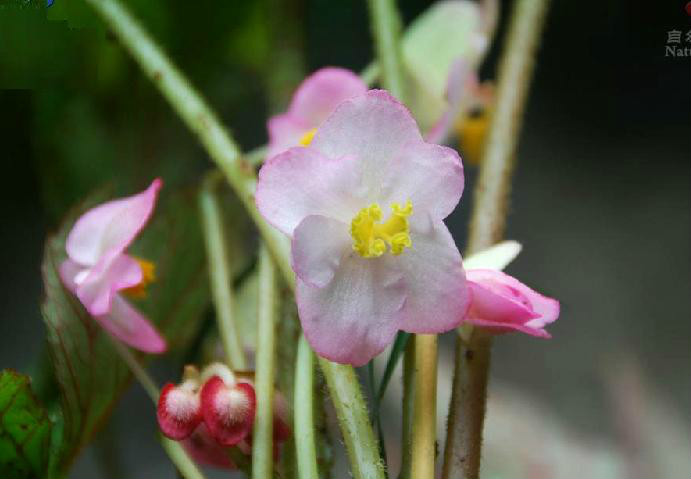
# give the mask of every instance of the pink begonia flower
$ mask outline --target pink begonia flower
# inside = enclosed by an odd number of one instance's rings
[[[66,250],[68,258],[60,265],[60,275],[67,288],[75,294],[94,319],[112,335],[134,348],[151,353],[160,353],[166,350],[166,343],[154,326],[120,294],[129,292],[134,296],[143,296],[145,285],[153,280],[153,264],[130,256],[125,251],[148,221],[152,213],[162,181],[156,178],[145,191],[129,197],[110,201],[89,210],[79,218],[67,237]]]
[[[453,149],[424,142],[417,125],[407,109],[385,91],[373,90],[342,103],[317,131],[309,146],[293,148],[269,160],[260,170],[256,193],[256,203],[261,214],[274,226],[292,238],[292,265],[297,276],[296,297],[303,330],[312,348],[323,357],[337,362],[363,365],[390,344],[399,329],[413,333],[439,333],[455,328],[463,318],[469,302],[461,256],[443,220],[459,202],[464,187],[463,170],[459,156]]]
[[[466,270],[467,282],[471,292],[471,305],[464,320],[491,333],[497,334],[513,331],[519,331],[537,337],[547,338],[551,337],[544,327],[557,319],[559,315],[560,305],[558,301],[541,295],[516,279],[500,271],[489,269],[470,269]]]
[[[310,141],[314,132],[342,101],[367,92],[367,87],[357,75],[347,69],[332,67],[326,67],[317,71],[305,79],[296,91],[287,112],[270,118],[268,124],[269,141],[267,155],[268,159],[292,147],[300,145]]]

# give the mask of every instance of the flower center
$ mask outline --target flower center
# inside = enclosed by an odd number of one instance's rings
[[[142,279],[140,283],[129,288],[124,289],[123,292],[132,298],[139,299],[145,298],[147,294],[147,286],[155,281],[155,264],[152,262],[138,258],[134,259],[139,263],[142,273]]]
[[[306,147],[307,146],[311,143],[317,131],[317,128],[313,128],[305,133],[301,138],[299,142],[300,146]]]
[[[386,252],[388,244],[392,255],[400,255],[406,247],[412,247],[409,231],[408,216],[412,215],[412,203],[409,199],[404,208],[398,203],[391,204],[392,214],[386,222],[381,223],[382,213],[380,206],[376,203],[360,210],[351,223],[351,235],[353,239],[353,250],[365,258],[379,257]]]

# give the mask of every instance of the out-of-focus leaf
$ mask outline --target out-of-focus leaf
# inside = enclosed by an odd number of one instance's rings
[[[3,370],[0,374],[0,477],[7,479],[19,479],[37,477],[46,477],[50,449],[51,429],[51,422],[46,411],[36,398],[31,389],[29,377],[11,370]]]
[[[512,240],[507,240],[496,244],[486,249],[473,254],[464,258],[463,265],[466,270],[473,269],[491,269],[501,271],[517,257],[522,248],[521,244]]]
[[[62,442],[55,461],[56,475],[64,475],[81,448],[90,440],[98,427],[107,417],[126,386],[130,377],[128,369],[118,356],[104,330],[90,317],[76,298],[63,286],[57,273],[59,265],[65,259],[64,242],[77,214],[63,224],[61,230],[47,240],[42,268],[45,292],[45,298],[42,309],[56,379],[60,389],[63,425]],[[152,223],[132,249],[133,253],[156,262],[158,282],[150,286],[148,298],[142,303],[135,303],[158,327],[166,338],[171,349],[181,348],[194,336],[209,300],[206,266],[200,228],[196,218],[195,194],[171,194],[164,190]]]

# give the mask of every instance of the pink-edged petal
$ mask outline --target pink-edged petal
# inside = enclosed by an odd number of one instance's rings
[[[502,334],[515,331],[522,332],[532,336],[546,339],[550,339],[551,335],[545,330],[540,327],[534,327],[528,326],[528,323],[524,324],[497,323],[493,321],[478,319],[468,320],[468,322],[493,334]]]
[[[386,167],[382,179],[378,200],[383,206],[396,202],[403,204],[408,200],[412,201],[414,215],[427,214],[437,221],[442,220],[452,212],[460,200],[464,187],[463,167],[458,153],[453,149],[448,147],[420,142],[406,143],[398,155],[382,162]]]
[[[268,120],[267,125],[269,140],[267,152],[267,158],[269,159],[291,148],[299,145],[301,138],[315,126],[311,126],[290,113],[286,113],[275,116]]]
[[[305,218],[294,231],[291,250],[292,256],[292,266],[298,277],[304,282],[313,287],[323,287],[332,280],[344,256],[352,252],[352,240],[349,234],[349,226],[343,222],[323,216],[312,215]]]
[[[162,179],[156,178],[146,190],[138,194],[125,198],[111,201],[91,209],[79,218],[67,238],[66,248],[69,258],[78,263],[87,266],[94,266],[106,253],[115,254],[124,250],[133,240],[146,223],[151,215],[155,204],[158,192],[162,185]]]
[[[326,67],[317,71],[305,79],[296,92],[294,96],[288,111],[293,115],[310,124],[310,128],[317,128],[333,111],[343,101],[366,92],[368,88],[358,75],[346,69],[334,67]]]
[[[149,353],[161,353],[166,351],[166,342],[152,324],[140,313],[128,303],[125,299],[118,295],[114,295],[110,314],[102,316],[95,316],[95,319],[109,332],[118,339],[132,347],[141,351]]]
[[[511,329],[542,337],[550,337],[543,329],[545,325],[553,322],[558,318],[560,306],[558,301],[538,293],[516,279],[499,271],[491,270],[476,269],[467,271],[467,276],[472,292],[472,305],[466,318],[468,322],[486,327],[490,326],[501,332]]]
[[[403,312],[403,320],[399,325],[400,329],[411,333],[426,334],[442,333],[451,330],[459,325],[468,309],[470,302],[461,256],[446,226],[441,221],[435,222],[430,221],[424,228],[411,230],[412,247],[394,259],[394,266],[403,276],[406,288],[406,300]]]
[[[408,109],[387,92],[382,90],[371,90],[365,94],[342,102],[317,131],[310,146],[330,158],[353,156],[362,162],[361,168],[366,172],[362,179],[368,187],[368,191],[378,191],[389,160],[398,157],[406,146],[423,141],[418,127]]]
[[[89,313],[95,316],[107,314],[111,309],[111,303],[116,291],[135,286],[142,281],[143,275],[140,264],[130,256],[123,254],[118,254],[114,256],[107,255],[85,274],[77,275],[74,279],[77,285],[76,294]]]
[[[295,228],[307,215],[322,215],[349,222],[362,205],[362,201],[358,199],[361,172],[354,165],[356,161],[353,157],[326,157],[313,149],[297,147],[289,150],[267,161],[260,170],[256,191],[256,204],[261,214],[274,226],[291,237]]]
[[[299,315],[306,338],[317,354],[332,361],[360,366],[365,364],[389,345],[397,331],[405,298],[405,290],[402,279],[389,264],[393,258],[383,256],[374,260],[363,258],[353,252],[343,260],[340,267],[329,284],[322,288],[311,287],[298,278],[296,292]]]

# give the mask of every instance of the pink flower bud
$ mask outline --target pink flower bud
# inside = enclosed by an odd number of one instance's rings
[[[188,380],[177,386],[171,383],[166,384],[162,390],[159,399],[157,411],[157,416],[160,428],[164,435],[170,439],[179,440],[184,439],[191,435],[196,428],[202,421],[202,416],[198,384],[194,384],[192,380]]]
[[[206,381],[201,391],[201,411],[204,422],[210,433],[220,445],[231,446],[238,444],[252,432],[256,406],[255,392],[253,386],[247,383],[226,383],[220,376],[216,375]]]

